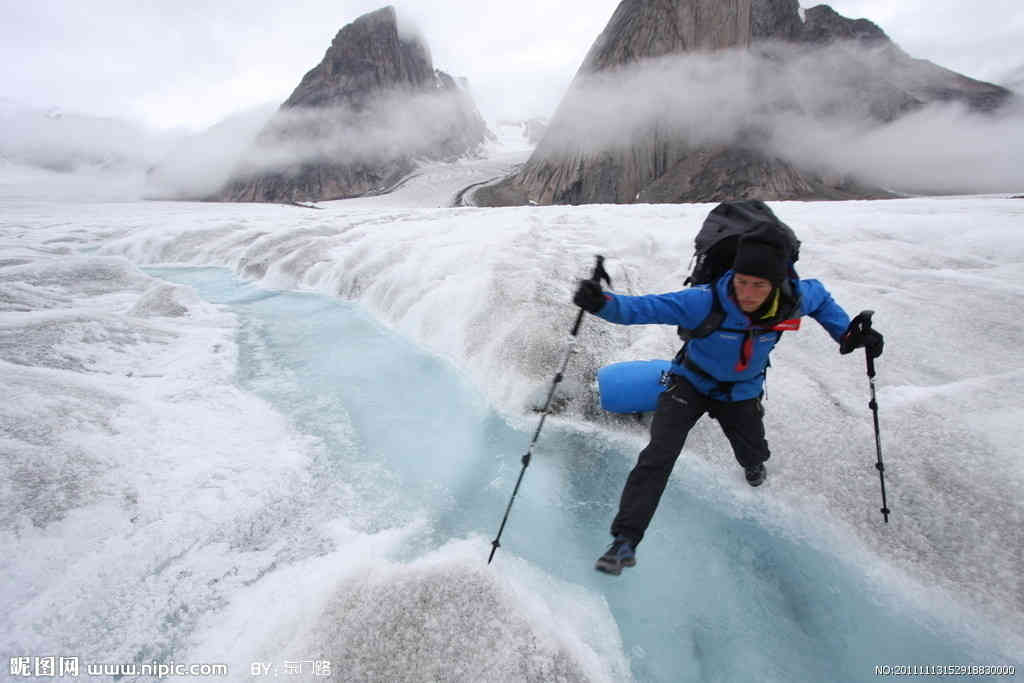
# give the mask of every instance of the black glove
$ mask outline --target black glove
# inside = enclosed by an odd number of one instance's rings
[[[606,299],[599,283],[592,280],[581,280],[573,298],[573,302],[588,312],[594,314],[600,311],[606,303]]]
[[[865,329],[861,328],[857,320],[853,320],[840,339],[840,354],[847,354],[858,348],[864,347],[871,358],[877,358],[882,354],[884,343],[883,335],[876,330],[869,327]]]

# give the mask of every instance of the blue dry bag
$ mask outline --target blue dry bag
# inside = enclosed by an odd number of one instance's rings
[[[617,363],[601,368],[597,374],[601,404],[603,409],[611,412],[629,414],[654,411],[661,392],[667,387],[662,380],[672,364],[667,360],[652,360],[650,361],[632,361]]]

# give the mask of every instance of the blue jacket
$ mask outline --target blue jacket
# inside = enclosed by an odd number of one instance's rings
[[[712,285],[705,285],[671,293],[640,296],[626,296],[605,292],[606,303],[596,315],[610,322],[621,324],[670,324],[692,329],[700,325],[712,309],[712,286],[716,287],[719,299],[726,316],[720,328],[706,337],[690,340],[687,346],[687,356],[691,364],[699,367],[703,372],[696,372],[676,359],[671,366],[671,372],[685,377],[700,393],[719,400],[740,401],[762,396],[766,368],[769,364],[769,355],[781,336],[780,332],[772,330],[756,332],[757,328],[729,294],[733,273],[731,269]],[[800,303],[792,318],[808,315],[818,321],[837,342],[850,324],[850,318],[817,279],[794,279],[789,282],[800,298]],[[747,350],[749,354],[744,364],[743,357],[744,346],[748,339]]]

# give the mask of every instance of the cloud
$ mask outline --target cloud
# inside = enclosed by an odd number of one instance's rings
[[[374,164],[417,157],[452,158],[464,154],[472,143],[483,141],[483,121],[477,119],[471,98],[456,86],[439,83],[438,89],[427,93],[387,92],[368,100],[361,108],[280,109],[271,103],[236,114],[198,135],[156,133],[120,120],[68,115],[21,107],[6,100],[0,103],[0,163],[5,164],[4,182],[17,182],[21,195],[46,196],[48,185],[55,193],[82,198],[205,198],[219,191],[231,178],[243,178],[270,172],[287,172],[307,163]],[[472,139],[477,130],[481,139]],[[24,169],[43,169],[44,173]]]
[[[240,113],[199,134],[188,135],[179,131],[156,131],[116,118],[103,118],[32,108],[7,100],[0,100],[0,165],[5,192],[19,196],[46,197],[58,199],[138,199],[145,196],[166,197],[200,196],[223,183],[243,152],[277,109],[277,105],[266,105]]]
[[[907,192],[1000,192],[1024,189],[1024,166],[1012,161],[1024,157],[1024,121],[1020,107],[1005,107],[997,114],[974,114],[961,105],[937,104],[921,108],[916,96],[924,97],[935,85],[903,60],[892,61],[894,46],[869,48],[840,42],[824,48],[775,44],[760,45],[756,50],[734,50],[660,58],[621,69],[578,77],[561,105],[548,137],[537,151],[557,159],[580,151],[590,155],[631,148],[637,141],[678,140],[690,145],[745,145],[791,161],[806,169],[855,178]]]
[[[1015,68],[1004,71],[996,81],[1019,95],[1024,95],[1024,62]]]
[[[1023,61],[1020,36],[1024,30],[1024,6],[1017,0],[979,0],[972,2],[957,0],[905,0],[901,2],[885,2],[881,0],[834,0],[828,4],[841,14],[851,17],[866,17],[882,27],[891,38],[911,55],[930,60],[970,77],[993,81],[1004,71],[1007,65]]]
[[[0,178],[4,196],[91,200],[137,199],[142,196],[142,180],[146,169],[158,160],[182,138],[179,134],[171,132],[154,132],[122,119],[94,117],[62,112],[56,109],[44,110],[28,107],[9,100],[0,100]]]
[[[0,155],[10,161],[60,172],[71,172],[87,167],[124,168],[141,167],[155,159],[169,142],[168,136],[155,136],[141,127],[119,119],[92,117],[52,110],[39,110],[7,102],[0,114]]]
[[[892,123],[866,128],[821,126],[818,122],[780,127],[775,134],[772,147],[803,167],[828,172],[836,169],[895,191],[916,194],[976,194],[1024,191],[1024,168],[1020,162],[1024,157],[1024,111],[1015,106],[996,116],[971,112],[963,104],[936,104],[912,113]]]
[[[358,109],[342,106],[326,108],[293,108],[280,110],[245,153],[235,175],[241,177],[284,170],[306,163],[374,164],[406,157],[428,156],[436,158],[446,145],[465,133],[471,103],[461,91],[438,90],[428,93],[387,92],[375,97]]]
[[[396,12],[396,27],[400,40],[407,41],[417,42],[425,47],[429,47],[428,42],[417,19],[413,17],[410,12]]]
[[[153,169],[148,178],[149,197],[202,198],[216,194],[231,180],[245,181],[259,175],[295,172],[305,164],[380,165],[400,159],[431,158],[452,158],[463,155],[474,142],[482,142],[483,122],[475,117],[473,103],[464,91],[440,86],[426,93],[391,91],[372,96],[357,108],[349,106],[280,109],[267,105],[228,119],[201,135],[193,136]],[[472,138],[478,127],[481,137],[478,141]]]
[[[155,198],[199,198],[207,196],[226,183],[239,160],[277,111],[277,105],[265,104],[231,116],[202,133],[190,136],[182,142],[149,171],[146,180],[146,195]]]

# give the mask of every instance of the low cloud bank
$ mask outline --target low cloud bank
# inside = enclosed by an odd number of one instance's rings
[[[0,109],[0,154],[6,162],[44,169],[59,173],[72,173],[85,170],[107,169],[111,171],[137,169],[155,161],[175,142],[174,133],[157,134],[127,121],[110,118],[103,118],[23,107],[8,101]]]
[[[236,114],[204,132],[194,135],[155,133],[122,121],[84,117],[64,117],[44,112],[10,108],[0,114],[6,124],[0,134],[0,168],[8,184],[17,184],[33,195],[46,196],[48,189],[65,195],[73,185],[73,198],[112,198],[113,185],[115,198],[194,199],[212,196],[231,180],[293,169],[308,163],[375,164],[402,158],[454,159],[484,140],[485,125],[465,90],[442,88],[429,93],[388,92],[357,108],[280,109],[275,105],[266,105]]]
[[[618,70],[579,77],[560,107],[551,132],[540,151],[555,157],[581,151],[590,154],[629,147],[643,140],[680,140],[692,145],[744,145],[781,157],[810,170],[853,176],[903,192],[999,192],[1024,190],[1024,165],[1013,162],[1024,157],[1024,107],[1019,96],[994,112],[982,113],[953,100],[922,104],[943,97],[954,74],[909,60],[892,45],[871,48],[838,42],[822,49],[769,43],[754,50],[735,50],[661,58]]]
[[[179,131],[155,131],[123,120],[35,109],[4,100],[0,105],[0,194],[10,197],[88,200],[132,200],[146,197],[163,198],[198,195],[224,182],[244,150],[269,119],[276,107],[265,106],[236,114],[206,131],[192,135]]]
[[[361,108],[339,107],[309,109],[299,108],[285,109],[278,112],[245,153],[237,171],[242,176],[277,171],[307,163],[372,164],[404,157],[428,156],[432,158],[458,155],[462,150],[458,142],[472,123],[469,119],[472,104],[462,91],[440,91],[418,94],[390,92],[373,99]]]
[[[146,190],[147,196],[154,198],[199,198],[213,193],[227,182],[243,154],[274,115],[278,106],[269,104],[235,114],[201,134],[193,136],[184,141],[147,173]]]

